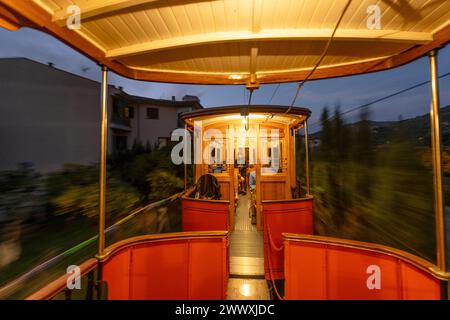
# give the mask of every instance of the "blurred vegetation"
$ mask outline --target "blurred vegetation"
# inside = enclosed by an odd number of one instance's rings
[[[97,170],[95,168],[78,165],[65,166],[63,171],[51,174],[47,180],[47,190],[49,190],[49,206],[52,208],[51,213],[56,216],[60,215],[85,216],[90,218],[94,217],[98,214],[99,202],[99,186]],[[130,185],[114,178],[109,177],[107,180],[106,205],[106,211],[108,216],[127,212],[134,208],[140,200],[140,196],[136,189]]]
[[[310,156],[312,193],[315,197],[315,226],[317,234],[383,244],[405,250],[435,262],[434,206],[432,168],[424,159],[430,152],[429,148],[421,146],[407,139],[410,128],[403,126],[401,121],[391,125],[389,138],[383,142],[374,140],[374,131],[370,121],[370,109],[361,110],[358,122],[351,125],[345,125],[337,106],[332,115],[326,106],[321,115],[321,131],[314,137],[320,141],[317,146],[311,148]],[[299,152],[304,154],[303,145],[298,143]],[[304,168],[300,165],[300,171],[304,173]]]
[[[65,164],[61,170],[44,175],[39,174],[30,165],[20,164],[17,169],[0,172],[0,285],[6,283],[24,272],[97,234],[99,198],[99,170],[98,165]],[[184,190],[184,166],[174,166],[170,158],[171,147],[158,148],[135,143],[132,149],[113,154],[108,159],[106,200],[107,226],[117,221],[134,209],[143,206],[149,202],[165,198]],[[178,231],[181,226],[179,211],[175,205],[158,211],[146,213],[134,220],[133,225],[140,227],[130,228],[131,222],[124,226],[131,229],[124,233],[121,231],[114,235],[114,239],[120,239],[121,234],[132,234],[136,230],[158,232]],[[95,254],[95,244],[78,255],[80,262]],[[36,279],[32,281],[34,286],[43,283]],[[45,278],[49,277],[51,273],[49,269],[45,273]],[[30,293],[29,288],[21,291]],[[25,297],[21,295],[15,297]]]
[[[40,187],[41,177],[30,165],[24,164],[19,164],[16,170],[11,170],[0,172],[0,222],[20,219],[21,220],[30,218],[34,211],[42,213],[43,205],[40,195]]]

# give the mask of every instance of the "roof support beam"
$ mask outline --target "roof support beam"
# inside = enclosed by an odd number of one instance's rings
[[[158,51],[200,45],[240,41],[249,41],[253,40],[258,41],[291,40],[328,40],[333,30],[329,29],[278,29],[266,30],[256,33],[249,31],[221,32],[193,35],[152,41],[110,50],[106,53],[106,57],[110,59],[117,59],[129,56],[138,55]],[[433,40],[433,36],[430,33],[389,30],[361,30],[344,29],[336,31],[334,41],[350,40],[371,41],[375,42],[380,41],[390,41],[400,43],[424,44]]]
[[[79,6],[81,10],[81,20],[93,19],[100,16],[107,15],[120,10],[128,9],[133,12],[133,7],[144,5],[148,3],[160,1],[161,0],[101,0],[93,1],[79,0],[75,1],[75,5]],[[52,21],[60,25],[64,25],[71,14],[67,12],[67,7],[55,12],[53,16]]]
[[[250,75],[249,80],[247,84],[247,89],[253,90],[254,89],[258,89],[259,87],[259,83],[257,82],[257,78],[256,74],[257,70],[257,63],[258,49],[257,47],[253,47],[251,48],[250,59]]]

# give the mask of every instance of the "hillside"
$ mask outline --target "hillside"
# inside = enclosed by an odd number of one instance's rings
[[[376,145],[383,145],[398,137],[405,140],[417,143],[420,146],[430,146],[430,118],[429,113],[413,118],[396,121],[368,121],[371,129],[372,129],[372,137]],[[441,128],[442,142],[445,147],[450,147],[450,105],[440,109],[440,116]],[[346,127],[353,131],[362,122],[356,122],[351,124],[347,124]],[[311,135],[312,140],[316,138],[320,139],[320,131]]]

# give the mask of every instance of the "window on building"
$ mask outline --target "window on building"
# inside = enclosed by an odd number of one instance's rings
[[[124,110],[124,114],[125,118],[129,119],[133,119],[134,117],[134,107],[130,106],[126,106]]]
[[[159,109],[157,108],[147,108],[147,119],[159,119]]]

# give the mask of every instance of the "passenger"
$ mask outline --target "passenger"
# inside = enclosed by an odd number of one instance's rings
[[[256,171],[252,171],[249,175],[249,183],[250,191],[254,191],[256,188]]]

